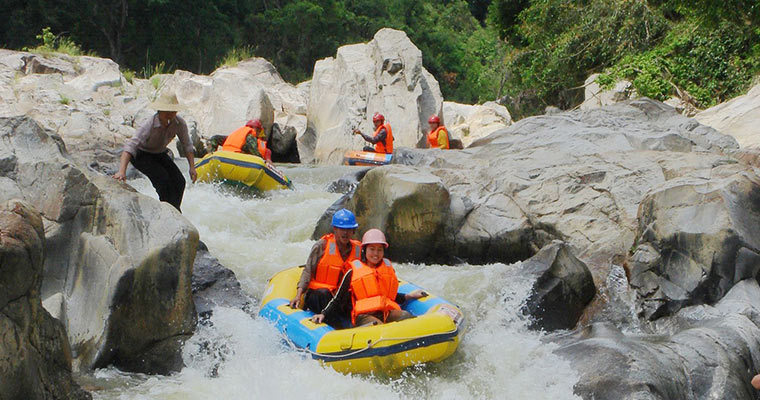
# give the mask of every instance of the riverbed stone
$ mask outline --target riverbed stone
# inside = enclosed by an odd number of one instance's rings
[[[760,368],[760,329],[757,324],[760,289],[755,278],[738,283],[716,307],[696,306],[685,308],[669,319],[668,331],[663,323],[657,334],[626,334],[610,324],[597,323],[580,329],[573,335],[556,339],[559,347],[555,352],[569,361],[572,368],[580,375],[573,391],[584,399],[745,399],[750,400],[756,398],[756,392],[750,385],[750,381]]]
[[[532,317],[530,326],[535,329],[540,329],[548,331],[574,328],[587,304],[594,298],[596,291],[592,276],[586,265],[575,257],[567,244],[560,241],[555,241],[541,249],[536,255],[520,264],[520,276],[529,276],[534,283],[532,290],[524,308],[524,312]]]
[[[389,242],[394,244],[388,250],[388,257],[400,261],[413,260],[435,256],[435,251],[441,244],[440,240],[447,220],[450,198],[447,190],[440,179],[434,175],[422,173],[408,167],[395,165],[369,170],[361,181],[346,207],[355,213],[360,227],[357,233],[359,237],[367,230],[377,228],[384,232]]]
[[[394,148],[405,146],[414,148],[423,139],[427,131],[427,119],[441,109],[442,97],[438,83],[423,67],[421,52],[402,31],[385,28],[378,31],[369,43],[355,44],[339,47],[336,56],[317,61],[311,82],[307,118],[316,140],[312,141],[299,140],[299,155],[312,154],[315,162],[320,163],[339,164],[347,150],[359,150],[367,144],[361,137],[352,134],[353,129],[358,129],[367,134],[373,134],[372,116],[377,112],[384,115],[386,122],[390,124],[394,135]]]
[[[218,259],[211,254],[204,242],[199,242],[194,263],[192,279],[192,290],[197,314],[202,320],[210,317],[216,307],[238,308],[253,315],[252,307],[253,303],[247,294],[243,291],[235,273],[221,264]]]
[[[684,306],[698,304],[712,304],[721,299],[737,282],[750,278],[757,278],[760,271],[760,217],[756,212],[760,207],[760,178],[746,170],[744,165],[730,164],[712,168],[709,180],[702,177],[685,177],[671,180],[655,188],[643,199],[639,211],[639,226],[637,240],[642,246],[636,249],[632,266],[632,285],[637,288],[642,304],[642,313],[648,320],[671,314]]]
[[[44,256],[44,230],[41,216],[31,205],[20,200],[10,200],[0,204],[0,292],[0,378],[0,398],[7,399],[91,399],[90,395],[81,389],[72,377],[71,352],[63,325],[43,308],[40,296]]]
[[[167,373],[181,368],[181,340],[192,334],[196,322],[190,282],[198,235],[194,227],[171,206],[139,194],[129,187],[110,178],[76,166],[69,158],[60,137],[50,134],[28,117],[0,118],[0,160],[4,177],[17,183],[25,200],[39,209],[48,235],[41,294],[46,299],[60,293],[63,297],[61,315],[72,350],[74,369],[85,371],[113,363],[123,369],[148,373]]]

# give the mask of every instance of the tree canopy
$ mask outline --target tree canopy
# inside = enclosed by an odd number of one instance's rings
[[[745,91],[760,70],[760,3],[756,0],[522,0],[68,0],[5,0],[0,6],[0,46],[11,48],[34,47],[44,27],[84,50],[114,59],[124,68],[146,74],[179,68],[205,74],[240,57],[255,55],[272,61],[286,80],[296,83],[310,78],[316,60],[334,55],[339,46],[369,40],[382,26],[404,30],[423,53],[424,66],[438,79],[446,99],[469,103],[500,99],[517,118],[542,112],[548,104],[568,110],[582,102],[584,79],[592,73],[603,72],[599,82],[606,85],[623,78],[631,80],[639,93],[663,100],[676,93],[687,93],[703,108]]]

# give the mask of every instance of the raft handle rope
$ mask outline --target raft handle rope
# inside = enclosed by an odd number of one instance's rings
[[[335,358],[335,359],[348,357],[356,355],[371,349],[378,344],[385,341],[405,341],[421,339],[441,335],[452,334],[458,332],[458,327],[452,330],[444,332],[440,332],[423,335],[408,337],[380,338],[374,341],[369,341],[367,346],[350,353],[344,353],[339,355],[323,354],[312,351],[307,347],[301,348],[297,346],[285,335],[286,340],[293,349],[308,353],[313,356],[317,356],[321,358]]]

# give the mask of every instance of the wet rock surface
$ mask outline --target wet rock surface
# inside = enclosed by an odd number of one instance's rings
[[[74,369],[84,371],[113,363],[123,369],[149,373],[169,373],[182,367],[181,342],[193,332],[196,322],[190,282],[198,235],[194,227],[170,205],[153,200],[110,178],[79,167],[69,159],[61,138],[44,130],[34,121],[26,117],[0,118],[0,174],[14,195],[18,194],[40,211],[46,235],[44,268],[41,284],[41,296],[45,299],[57,297],[61,300],[48,302],[55,305],[54,313],[60,315],[71,345]]]
[[[203,242],[199,242],[193,269],[192,282],[192,289],[197,315],[202,319],[208,318],[216,307],[224,307],[241,309],[251,314],[253,313],[251,300],[242,289],[240,283],[237,279],[235,273],[221,264],[218,259],[211,254]]]
[[[45,241],[43,223],[40,215],[31,205],[20,200],[11,200],[0,203],[0,399],[91,399],[90,395],[79,387],[72,377],[71,352],[63,325],[43,308],[40,296],[43,268]]]

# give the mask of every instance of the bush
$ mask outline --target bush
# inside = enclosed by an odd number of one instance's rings
[[[33,48],[24,48],[24,50],[47,55],[54,53],[61,53],[73,56],[77,56],[88,55],[95,56],[96,54],[92,52],[84,52],[78,44],[68,37],[53,34],[50,27],[46,27],[42,29],[41,34],[35,36],[40,42],[40,44]]]
[[[664,100],[685,90],[695,100],[698,107],[710,107],[737,95],[746,89],[753,81],[754,76],[760,71],[760,45],[756,44],[760,38],[757,33],[737,34],[737,26],[727,23],[712,29],[695,29],[692,20],[686,20],[673,29],[659,45],[649,51],[624,57],[620,62],[607,70],[605,80],[627,79],[631,81],[639,94],[660,100]]]
[[[224,66],[235,66],[241,61],[254,57],[254,50],[252,46],[244,46],[242,47],[233,47],[228,51],[217,65],[217,68]]]
[[[134,80],[137,75],[137,73],[128,68],[124,68],[126,69],[121,70],[121,74],[124,75],[124,79],[126,79],[130,84]]]

